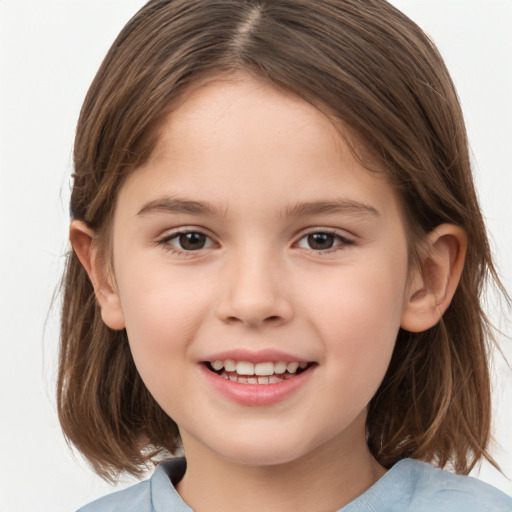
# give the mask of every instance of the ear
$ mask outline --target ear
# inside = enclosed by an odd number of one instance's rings
[[[114,285],[112,276],[108,269],[103,257],[101,257],[95,242],[94,233],[83,221],[73,220],[70,226],[69,236],[71,244],[78,258],[85,269],[94,288],[96,299],[101,309],[102,318],[105,324],[112,329],[117,330],[122,330],[125,326],[125,322],[120,300]]]
[[[416,332],[422,332],[437,324],[448,307],[454,295],[462,273],[467,247],[467,237],[465,231],[458,226],[451,224],[441,224],[428,235],[421,260],[421,268],[413,270],[407,297],[402,316],[401,327],[407,331]]]

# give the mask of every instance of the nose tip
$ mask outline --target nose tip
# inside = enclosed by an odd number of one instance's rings
[[[265,325],[271,325],[276,326],[287,322],[293,317],[293,308],[285,285],[276,273],[270,272],[257,271],[245,268],[243,272],[233,274],[226,287],[217,309],[217,314],[222,321],[230,323],[239,323],[253,328]]]

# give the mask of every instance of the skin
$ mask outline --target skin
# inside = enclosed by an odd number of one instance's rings
[[[152,395],[179,426],[188,463],[187,474],[177,487],[184,500],[196,511],[267,510],[336,511],[362,493],[386,472],[370,454],[365,441],[366,407],[386,373],[399,327],[420,331],[436,323],[453,295],[464,260],[464,235],[456,226],[442,225],[426,241],[427,276],[409,268],[406,235],[399,199],[383,173],[369,173],[353,156],[329,119],[300,98],[244,76],[210,82],[193,91],[164,124],[158,144],[148,162],[128,178],[120,190],[113,223],[112,273],[107,272],[91,242],[95,235],[78,221],[71,226],[71,240],[94,283],[105,323],[115,329],[126,328],[136,366]],[[255,351],[277,349],[315,364],[306,382],[276,404],[261,406],[242,405],[222,395],[205,380],[203,362],[216,353],[237,349]],[[204,246],[186,251],[177,232],[206,234]],[[327,249],[311,247],[311,233],[326,233]],[[203,206],[196,211],[175,201],[193,201]]]

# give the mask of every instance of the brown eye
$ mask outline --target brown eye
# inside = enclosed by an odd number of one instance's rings
[[[197,251],[215,246],[215,244],[211,238],[204,233],[193,231],[182,231],[168,236],[162,239],[159,244],[168,250],[174,253],[183,253]]]
[[[189,233],[183,233],[177,236],[177,240],[181,249],[188,251],[192,251],[197,250],[204,248],[207,240],[207,236],[201,233],[195,232],[191,232]]]
[[[307,244],[311,249],[316,250],[324,250],[331,249],[334,245],[336,239],[335,235],[328,233],[314,233],[307,236]]]
[[[318,252],[341,249],[347,246],[355,244],[353,240],[346,238],[339,234],[332,232],[325,232],[319,231],[317,232],[313,232],[305,235],[300,239],[296,245],[297,247]]]

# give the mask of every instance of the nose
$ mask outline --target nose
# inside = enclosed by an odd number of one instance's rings
[[[232,264],[227,266],[222,274],[221,296],[217,308],[217,316],[224,322],[242,324],[249,327],[260,327],[264,325],[279,325],[289,322],[293,316],[293,308],[289,291],[286,286],[280,266],[268,254],[252,255],[239,256]]]

